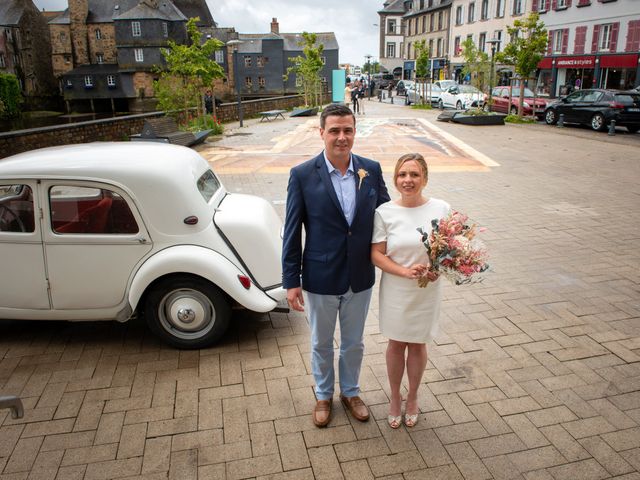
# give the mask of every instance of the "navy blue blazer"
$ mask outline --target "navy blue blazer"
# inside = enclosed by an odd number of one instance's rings
[[[354,293],[373,287],[375,272],[370,256],[374,216],[375,209],[381,204],[390,200],[379,163],[356,155],[352,155],[356,186],[356,205],[352,225],[348,225],[331,181],[324,157],[323,153],[291,169],[288,185],[282,259],[283,271],[283,287],[287,289],[302,286],[304,290],[317,294],[338,295],[345,293],[350,287]],[[369,174],[363,179],[359,189],[360,178],[357,173],[359,169],[363,169]],[[304,251],[302,245],[302,226],[305,230]]]

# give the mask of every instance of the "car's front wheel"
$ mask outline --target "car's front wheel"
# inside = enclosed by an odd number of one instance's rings
[[[456,109],[458,110],[462,110],[463,108],[461,100],[460,102],[459,100],[456,104]]]
[[[549,125],[554,125],[557,123],[558,119],[555,110],[551,109],[547,109],[544,116],[545,120],[545,122]]]
[[[518,113],[518,108],[516,106],[512,106],[510,109],[510,114],[513,115],[517,115]]]
[[[606,123],[604,117],[601,113],[597,113],[592,116],[591,121],[591,126],[593,130],[597,131],[601,131],[605,129],[606,125]]]
[[[442,110],[444,109],[444,105],[442,99],[439,99],[438,102],[438,107],[441,111]]]
[[[186,275],[177,275],[162,279],[155,285],[146,297],[144,305],[144,314],[149,328],[164,341],[178,348],[192,349],[204,347],[210,345],[220,338],[228,327],[231,314],[230,305],[222,292],[216,287],[202,278]]]
[[[483,111],[488,112],[490,112],[490,107],[488,103],[485,103],[483,106]]]

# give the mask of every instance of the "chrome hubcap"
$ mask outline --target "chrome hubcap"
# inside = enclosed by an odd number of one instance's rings
[[[161,300],[159,307],[159,315],[163,325],[166,330],[173,332],[174,335],[182,336],[196,333],[201,335],[209,331],[213,326],[215,322],[215,310],[213,305],[208,297],[200,291],[193,289],[179,289],[170,292]]]

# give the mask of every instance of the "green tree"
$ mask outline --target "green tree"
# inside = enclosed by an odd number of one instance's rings
[[[4,74],[0,73],[0,118],[5,119],[13,118],[20,115],[20,106],[22,99],[19,82],[16,76],[12,74]]]
[[[372,74],[379,73],[380,69],[380,65],[379,62],[375,61],[373,62],[369,61],[364,65],[363,69],[364,73]]]
[[[317,42],[317,35],[314,33],[302,32],[303,40],[299,43],[303,48],[303,55],[288,59],[293,65],[288,68],[284,77],[285,82],[292,73],[301,81],[301,87],[304,97],[305,105],[310,106],[318,106],[322,104],[321,87],[321,81],[319,73],[323,66],[322,59],[322,54],[324,50],[324,45]]]
[[[471,38],[467,38],[462,44],[462,54],[465,64],[463,70],[463,76],[469,75],[471,79],[471,84],[481,91],[486,91],[488,87],[488,82],[490,78],[491,64],[488,54],[479,50]]]
[[[213,53],[223,47],[223,42],[216,39],[209,39],[202,43],[201,39],[202,35],[197,26],[198,17],[188,19],[187,28],[189,40],[188,44],[178,44],[172,40],[168,41],[168,48],[161,50],[166,62],[166,68],[162,70],[159,80],[153,83],[160,108],[166,111],[184,110],[185,120],[190,108],[197,107],[199,112],[204,112],[202,90],[211,86],[214,79],[224,77],[224,69],[212,59]]]
[[[515,20],[513,26],[506,27],[512,41],[506,45],[503,51],[496,54],[496,60],[501,63],[513,66],[516,74],[520,77],[519,102],[518,115],[521,118],[524,99],[524,80],[530,77],[536,69],[538,64],[543,57],[547,47],[547,31],[537,12],[532,12],[524,20]]]
[[[416,85],[420,85],[421,89],[417,90],[422,93],[418,96],[424,104],[428,94],[429,104],[431,99],[430,92],[427,92],[427,79],[430,78],[430,51],[426,44],[425,40],[421,40],[414,43],[416,59],[415,63],[416,79]]]

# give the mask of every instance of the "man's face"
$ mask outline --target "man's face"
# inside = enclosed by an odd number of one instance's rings
[[[325,151],[330,161],[333,158],[340,158],[348,157],[353,146],[356,131],[354,118],[351,115],[341,116],[330,115],[325,120],[325,127],[320,129],[320,133],[325,145]]]

